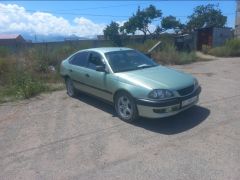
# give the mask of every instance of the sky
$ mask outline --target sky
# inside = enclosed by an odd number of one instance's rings
[[[101,34],[103,30],[111,21],[115,21],[122,25],[137,9],[139,5],[141,9],[147,7],[152,4],[162,11],[164,17],[165,16],[172,15],[177,17],[183,23],[187,22],[187,18],[193,11],[194,7],[211,3],[215,4],[219,4],[219,7],[224,15],[228,17],[227,26],[230,27],[234,27],[235,21],[236,1],[198,1],[193,1],[0,1],[0,33],[23,33],[47,35],[59,35],[68,36],[74,34],[78,36],[85,37],[93,36]],[[161,21],[156,19],[150,27],[153,32],[155,28]]]

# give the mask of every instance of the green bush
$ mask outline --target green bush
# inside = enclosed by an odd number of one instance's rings
[[[220,57],[235,57],[240,56],[240,39],[232,39],[227,41],[226,42],[223,46],[222,46],[214,48],[213,47],[210,51],[209,49],[209,54]]]

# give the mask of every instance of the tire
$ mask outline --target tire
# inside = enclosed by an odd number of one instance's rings
[[[137,118],[138,117],[138,113],[136,105],[132,97],[128,93],[124,92],[121,92],[117,94],[114,102],[115,109],[120,119],[121,119],[126,122],[130,123],[134,122]]]
[[[65,82],[67,91],[67,94],[71,97],[75,97],[76,95],[76,90],[71,79],[70,78],[66,78]]]

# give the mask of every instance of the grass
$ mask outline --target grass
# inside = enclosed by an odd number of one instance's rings
[[[226,43],[222,46],[210,49],[208,52],[208,54],[213,55],[219,57],[239,57],[240,55],[240,39],[233,39],[226,41]]]

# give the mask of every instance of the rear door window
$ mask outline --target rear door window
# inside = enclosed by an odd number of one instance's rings
[[[87,52],[80,52],[76,54],[72,57],[71,58],[69,62],[71,62],[69,63],[77,66],[86,67],[87,65],[88,54],[90,53]]]

